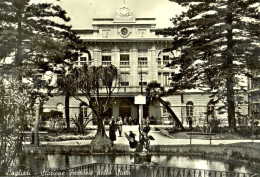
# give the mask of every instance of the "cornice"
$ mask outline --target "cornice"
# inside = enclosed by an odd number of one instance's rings
[[[90,44],[108,43],[154,43],[152,44],[157,43],[172,43],[173,41],[173,39],[169,38],[135,38],[137,39],[131,38],[125,38],[123,39],[82,39],[86,42]]]

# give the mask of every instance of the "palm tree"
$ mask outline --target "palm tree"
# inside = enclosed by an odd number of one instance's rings
[[[64,94],[65,98],[65,114],[67,129],[70,129],[70,117],[69,113],[70,99],[72,88],[73,82],[75,82],[73,76],[72,78],[71,74],[67,74],[65,77],[61,77],[63,78],[58,77],[57,82],[57,86],[60,91]]]
[[[183,125],[172,109],[171,110],[170,103],[168,102],[163,100],[163,97],[165,97],[173,94],[175,92],[171,89],[170,89],[167,91],[165,91],[164,87],[161,86],[160,83],[155,82],[157,81],[151,81],[147,86],[146,90],[148,99],[150,100],[155,99],[159,101],[166,109],[171,115],[179,127],[183,130],[185,129]]]

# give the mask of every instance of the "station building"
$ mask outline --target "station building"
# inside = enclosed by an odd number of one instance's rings
[[[249,115],[256,115],[260,116],[260,72],[255,70],[251,71],[253,78],[251,79],[249,79],[248,85],[249,95],[248,93],[249,109]]]
[[[124,4],[116,13],[114,18],[93,18],[92,29],[73,29],[83,40],[87,42],[87,46],[91,54],[91,59],[84,53],[75,64],[79,66],[85,64],[93,65],[97,66],[101,65],[106,66],[112,64],[119,68],[123,79],[119,92],[117,94],[112,107],[105,113],[109,117],[130,117],[138,119],[138,105],[134,105],[134,97],[141,93],[141,85],[143,89],[142,91],[145,93],[145,87],[149,82],[154,81],[158,82],[167,89],[171,86],[170,78],[173,68],[166,67],[172,57],[178,55],[180,51],[174,51],[166,53],[161,51],[170,46],[173,39],[170,37],[164,37],[155,34],[156,29],[155,18],[141,18],[135,17],[133,12]],[[204,123],[208,118],[205,113],[209,110],[214,110],[221,105],[209,105],[210,93],[199,90],[186,90],[188,91],[178,93],[163,99],[169,101],[172,108],[175,113],[184,125],[188,125],[188,117],[192,117],[194,126]],[[155,117],[158,124],[163,124],[165,119],[169,118],[169,114],[163,106],[158,101],[154,100],[149,102],[144,105],[143,117]],[[44,104],[44,113],[54,109],[64,112],[64,102],[65,100],[63,95],[57,95]],[[70,114],[72,117],[79,114],[80,111],[85,111],[85,106],[71,96],[70,101]],[[210,116],[221,120],[223,125],[227,125],[227,114],[219,114],[215,111]],[[242,111],[247,113],[247,105],[244,105]]]

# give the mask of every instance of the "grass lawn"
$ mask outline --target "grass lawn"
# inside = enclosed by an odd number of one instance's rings
[[[252,139],[252,133],[248,127],[237,127],[237,132],[232,132],[234,133],[228,132],[228,127],[220,127],[213,131],[211,132],[216,134],[217,135],[213,135],[212,138],[213,139],[228,139],[232,140],[237,139]],[[200,129],[196,128],[193,128],[195,129],[184,131],[186,132],[171,132],[171,130],[169,130],[169,134],[173,136],[174,138],[181,139],[189,138],[190,137],[186,134],[189,132],[199,132],[203,133]],[[260,139],[260,127],[257,127],[253,137],[255,139]],[[198,138],[201,139],[205,138],[205,135],[194,135],[193,134],[194,138]]]

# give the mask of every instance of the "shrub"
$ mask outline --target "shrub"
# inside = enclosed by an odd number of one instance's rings
[[[63,113],[59,111],[53,110],[49,111],[51,112],[42,112],[41,115],[42,121],[47,121],[51,119],[59,119],[63,118]]]

